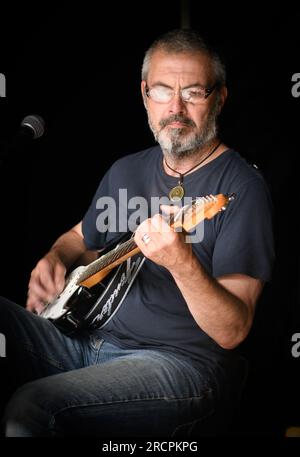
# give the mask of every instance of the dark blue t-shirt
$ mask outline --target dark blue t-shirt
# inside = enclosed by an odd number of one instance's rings
[[[211,219],[204,221],[204,240],[192,244],[193,249],[204,268],[214,277],[231,274],[244,274],[267,281],[270,279],[274,254],[271,218],[271,205],[269,193],[261,174],[246,162],[237,152],[229,149],[206,165],[184,177],[185,195],[189,197],[199,197],[212,194],[236,194],[235,199],[230,203],[225,211],[219,213]],[[230,356],[232,351],[223,349],[198,326],[190,312],[182,295],[168,270],[146,259],[120,309],[100,332],[106,340],[126,348],[136,348],[141,347],[175,351],[195,359],[217,361]],[[118,234],[121,225],[123,229],[134,208],[128,210],[123,200],[119,206],[120,189],[126,189],[128,201],[134,197],[144,197],[149,203],[151,197],[167,197],[171,188],[178,184],[178,178],[167,175],[163,168],[161,147],[157,146],[122,158],[113,164],[102,180],[91,204],[84,218],[82,227],[85,243],[88,249],[100,249]],[[117,220],[102,217],[104,209],[99,209],[99,198],[109,196],[116,202]],[[103,233],[105,225],[110,223],[111,231]],[[141,217],[140,222],[151,215],[146,212]]]

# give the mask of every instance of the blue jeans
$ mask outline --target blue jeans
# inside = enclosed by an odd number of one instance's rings
[[[6,358],[0,358],[0,365],[5,371],[0,375],[6,389],[6,408],[3,416],[4,434],[10,437],[71,436],[123,437],[138,436],[175,436],[182,430],[187,431],[213,413],[223,388],[228,382],[225,372],[208,369],[205,364],[168,351],[147,349],[124,349],[104,341],[99,330],[93,333],[87,333],[74,337],[69,337],[63,334],[50,322],[1,297],[0,302],[0,332],[6,336]]]

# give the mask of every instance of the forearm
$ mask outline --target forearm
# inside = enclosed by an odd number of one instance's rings
[[[90,261],[96,258],[97,252],[88,251],[83,240],[81,228],[81,222],[58,238],[49,251],[37,264],[31,273],[28,289],[28,294],[26,308],[30,311],[34,311],[40,313],[44,309],[45,303],[49,303],[62,292],[65,285],[65,276],[68,269],[76,266],[76,262],[79,264],[78,260],[88,255]]]
[[[244,302],[227,290],[206,272],[194,255],[191,255],[189,261],[185,263],[184,268],[177,269],[176,265],[170,271],[185,300],[190,311],[198,325],[204,331],[222,347],[229,349],[235,346],[243,340],[249,329],[249,311]]]
[[[96,252],[88,251],[86,247],[82,237],[74,227],[72,229],[60,236],[50,249],[49,254],[55,254],[69,270],[75,264],[84,263],[88,263],[96,258]]]

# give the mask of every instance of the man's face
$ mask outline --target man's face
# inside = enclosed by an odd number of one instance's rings
[[[147,81],[142,81],[142,92],[148,115],[148,121],[155,138],[162,147],[163,151],[180,158],[194,153],[211,141],[216,135],[216,118],[226,98],[226,87],[222,88],[219,96],[216,90],[208,97],[196,103],[185,101],[181,98],[180,91],[187,88],[193,91],[202,88],[210,88],[215,84],[211,62],[208,56],[201,53],[186,53],[168,54],[162,51],[156,51],[151,59]],[[155,88],[174,91],[174,96],[166,103],[160,103],[145,94],[146,88],[150,89]]]

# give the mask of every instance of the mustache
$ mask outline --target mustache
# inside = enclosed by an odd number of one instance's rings
[[[162,129],[173,122],[180,122],[187,125],[188,126],[194,127],[196,126],[194,122],[190,119],[182,115],[178,114],[174,114],[165,119],[162,119],[159,123],[159,124]]]

